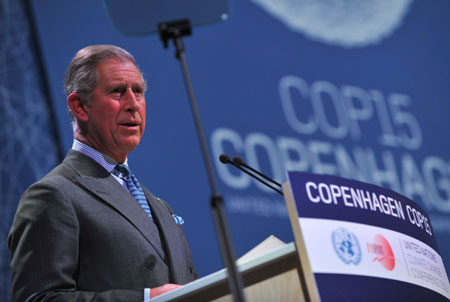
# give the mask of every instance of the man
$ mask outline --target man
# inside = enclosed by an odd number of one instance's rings
[[[74,143],[63,162],[42,179],[30,187],[21,198],[8,240],[12,273],[11,287],[12,301],[142,301],[173,289],[196,278],[190,250],[181,225],[182,219],[174,214],[168,205],[139,184],[127,165],[127,155],[138,146],[144,132],[146,119],[145,82],[131,55],[119,47],[108,45],[93,45],[78,51],[67,69],[65,84],[68,106],[73,121]]]

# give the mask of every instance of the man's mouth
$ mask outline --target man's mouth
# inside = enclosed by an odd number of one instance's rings
[[[138,126],[138,124],[134,123],[123,123],[125,124],[120,124],[124,126],[131,127]]]

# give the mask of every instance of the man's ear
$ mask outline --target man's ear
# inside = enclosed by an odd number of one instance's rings
[[[89,116],[86,110],[87,106],[86,101],[82,100],[79,94],[75,92],[73,92],[68,96],[67,100],[68,106],[71,110],[73,114],[77,117],[77,119],[83,122],[87,122],[89,120]]]

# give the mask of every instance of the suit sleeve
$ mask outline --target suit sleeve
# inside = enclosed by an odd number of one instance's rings
[[[38,183],[29,188],[24,194],[20,202],[8,239],[8,244],[10,251],[11,275],[11,298],[13,302],[34,301],[42,302],[47,301],[90,301],[94,302],[135,301],[143,301],[143,289],[117,289],[100,292],[94,292],[78,291],[76,281],[78,272],[79,242],[80,229],[75,209],[68,196],[69,192],[64,191],[60,177],[57,182],[53,178],[44,184]]]

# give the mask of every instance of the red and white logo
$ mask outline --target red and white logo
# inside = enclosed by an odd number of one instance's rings
[[[367,243],[367,247],[369,254],[374,254],[375,256],[372,261],[374,262],[376,261],[382,263],[383,267],[390,271],[394,270],[395,264],[395,259],[393,251],[389,243],[385,237],[379,234],[374,237],[373,243]]]

